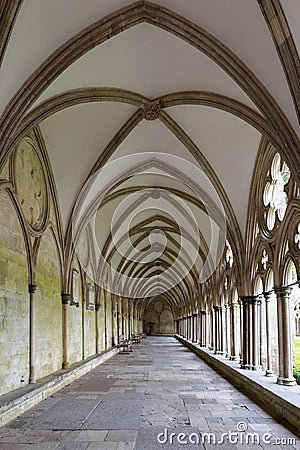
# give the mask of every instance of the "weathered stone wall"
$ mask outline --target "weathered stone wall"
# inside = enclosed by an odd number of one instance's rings
[[[14,206],[11,201],[8,194],[5,190],[0,190],[0,305],[0,395],[11,390],[20,387],[20,377],[23,375],[28,383],[29,369],[29,305],[27,260],[24,240],[20,224]]]
[[[88,309],[86,304],[87,282],[91,287],[94,283],[83,274],[84,281],[75,256],[70,269],[76,269],[78,276],[78,307],[67,305],[66,323],[67,346],[63,341],[64,332],[62,299],[61,295],[65,288],[62,278],[60,258],[64,250],[58,246],[64,240],[60,232],[60,219],[56,209],[55,190],[46,179],[50,170],[42,137],[38,130],[32,130],[22,141],[0,175],[0,180],[7,180],[7,184],[0,186],[0,374],[0,395],[20,387],[21,376],[25,377],[25,384],[29,383],[30,371],[30,316],[33,320],[33,355],[34,377],[37,381],[41,378],[61,369],[64,358],[63,351],[67,351],[67,362],[73,364],[111,347],[113,342],[112,308],[110,295],[106,300],[102,292],[100,310],[97,314],[98,318],[98,349],[96,345],[96,316],[95,305]],[[33,295],[34,315],[30,315],[29,284],[37,286]],[[31,242],[31,252],[27,255],[25,236],[29,237],[26,242]],[[83,251],[88,259],[87,245],[83,242]],[[16,203],[20,209],[22,216],[18,215]],[[14,200],[9,197],[8,187]]]
[[[101,289],[100,298],[100,308],[98,314],[98,325],[99,329],[98,336],[98,344],[99,352],[104,351],[105,349],[105,324],[106,320],[105,315],[105,302],[104,293]]]
[[[95,321],[95,312],[94,307],[90,310],[86,308],[86,298],[83,304],[84,312],[84,334],[85,340],[84,338],[85,356],[86,358],[96,353],[96,344]],[[92,285],[92,280],[88,279],[87,278],[86,283],[91,283]],[[86,286],[85,288],[85,296],[86,294]]]
[[[42,238],[37,264],[36,280],[37,286],[35,304],[35,355],[36,377],[40,378],[49,374],[62,368],[62,310],[61,293],[60,270],[59,262],[56,247],[49,229]]]
[[[111,347],[112,345],[113,338],[112,319],[112,301],[111,294],[108,293],[106,297],[106,332],[107,338],[106,347],[107,349]]]
[[[80,289],[78,290],[79,296],[79,307],[73,306],[68,308],[67,329],[68,351],[68,363],[72,364],[81,360],[83,353],[83,346],[82,319],[82,290]],[[79,274],[79,266],[75,257],[72,263],[72,268],[76,269]]]

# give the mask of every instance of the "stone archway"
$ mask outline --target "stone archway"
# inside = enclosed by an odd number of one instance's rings
[[[148,306],[144,314],[145,330],[148,334],[169,335],[173,335],[175,331],[174,324],[174,316],[170,306],[164,299],[160,298],[155,298]]]

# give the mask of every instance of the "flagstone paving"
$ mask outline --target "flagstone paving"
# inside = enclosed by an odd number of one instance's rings
[[[170,337],[147,337],[128,354],[119,354],[68,386],[0,429],[0,449],[7,450],[30,449],[34,450],[73,449],[125,450],[232,449],[300,449],[300,441],[295,435],[235,388],[176,340]]]

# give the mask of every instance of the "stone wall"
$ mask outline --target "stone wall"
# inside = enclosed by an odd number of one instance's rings
[[[20,379],[22,375],[28,381],[29,371],[28,363],[29,355],[29,343],[28,339],[29,329],[29,305],[28,282],[28,273],[26,251],[22,230],[13,204],[7,192],[3,188],[0,192],[0,307],[0,395],[11,390],[20,387]]]
[[[23,375],[27,385],[30,377],[30,341],[33,349],[31,361],[34,367],[34,374],[37,381],[44,377],[62,369],[64,358],[64,347],[66,351],[66,361],[71,365],[108,349],[113,345],[112,299],[110,295],[105,298],[102,291],[100,311],[96,312],[95,305],[87,305],[87,286],[94,288],[94,283],[80,269],[75,256],[71,262],[69,268],[65,268],[62,260],[64,252],[59,213],[59,205],[55,195],[55,188],[51,183],[51,168],[41,134],[39,130],[32,130],[21,142],[0,175],[0,361],[0,395],[22,387],[20,380]],[[72,294],[72,282],[67,290],[62,271],[66,269],[65,278],[74,268],[78,277],[78,306],[68,302],[66,316],[64,316],[61,293]],[[37,285],[33,296],[34,314],[30,313],[29,285]],[[63,342],[64,330],[64,317],[66,317],[66,343]],[[98,342],[96,342],[96,317],[98,317]],[[30,319],[33,324],[33,333],[30,333]]]
[[[34,359],[36,370],[36,376],[38,379],[50,374],[62,368],[62,312],[61,291],[60,268],[56,247],[49,229],[44,235],[41,243],[37,262],[36,279],[37,288],[35,298],[35,354]]]

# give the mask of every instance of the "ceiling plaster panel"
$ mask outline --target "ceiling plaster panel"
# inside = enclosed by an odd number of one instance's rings
[[[65,222],[72,206],[74,199],[90,170],[105,147],[125,122],[134,112],[137,108],[121,103],[94,103],[80,105],[67,109],[52,116],[44,121],[41,125],[42,131],[50,157],[55,178],[62,212],[63,222]]]
[[[50,0],[25,0],[18,15],[7,49],[0,73],[0,85],[7,87],[4,89],[0,89],[0,112],[13,94],[33,71],[54,51],[67,40],[84,28],[97,20],[119,8],[127,5],[131,2],[127,0]]]
[[[165,31],[144,23],[123,32],[89,52],[72,65],[45,91],[36,104],[49,97],[64,91],[78,87],[101,86],[124,88],[146,96],[151,99],[167,93],[185,90],[200,90],[213,91],[233,98],[255,108],[253,104],[234,81],[220,68],[206,56],[187,43]]]
[[[238,220],[242,234],[244,236],[249,193],[253,170],[260,139],[260,134],[253,128],[241,120],[225,112],[212,108],[200,106],[178,106],[176,107],[168,108],[168,112],[190,136],[208,160],[222,183],[232,205]]]
[[[177,156],[196,164],[198,163],[182,143],[174,136],[172,132],[167,129],[160,120],[150,121],[143,120],[143,121],[139,123],[126,139],[122,142],[109,161],[125,156],[135,154],[133,153],[156,152],[166,153]]]
[[[186,1],[178,0],[160,0],[160,4],[170,9],[196,23],[219,39],[247,64],[254,73],[267,88],[281,106],[296,130],[300,131],[290,91],[273,41],[256,0],[228,0],[224,1],[216,0],[190,0]],[[281,3],[286,3],[290,6],[299,37],[299,25],[300,5],[299,0],[286,0]]]

